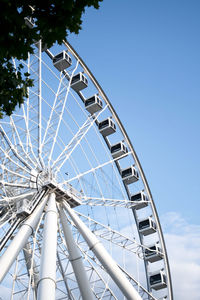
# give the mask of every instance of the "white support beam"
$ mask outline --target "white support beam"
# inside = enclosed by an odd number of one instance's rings
[[[33,252],[31,247],[30,244],[30,243],[25,244],[25,245],[23,250],[26,264],[27,270],[29,274],[30,278],[32,275],[32,287],[36,296],[37,293],[37,284],[39,280],[39,271],[35,262],[35,261],[32,256],[33,256]]]
[[[41,164],[41,165],[44,169],[44,165],[41,153],[41,139],[42,121],[42,40],[39,40],[38,45],[38,154],[39,160]]]
[[[1,282],[9,270],[20,251],[24,246],[26,244],[29,237],[32,234],[36,227],[39,221],[41,215],[44,209],[47,200],[46,196],[37,207],[34,212],[30,215],[22,225],[13,240],[0,258],[0,282]]]
[[[73,238],[73,236],[69,226],[64,212],[62,207],[60,206],[59,208],[60,218],[64,234],[65,239],[67,246],[69,254],[69,261],[71,262],[76,278],[82,298],[84,300],[94,300],[94,298],[86,272],[82,261],[82,257]]]
[[[53,192],[49,197],[48,202],[48,206],[46,212],[44,227],[43,238],[42,252],[41,257],[40,274],[40,278],[38,284],[38,295],[37,300],[42,300],[46,299],[51,300],[55,300],[56,276],[56,262],[57,240],[57,212],[55,199],[55,195]]]
[[[82,221],[70,207],[68,204],[64,203],[66,210],[70,216],[72,220],[87,243],[90,249],[96,256],[108,273],[119,288],[124,296],[129,300],[142,300],[141,296],[139,294],[129,281],[124,274],[117,265],[116,263],[111,256],[106,250],[101,243],[85,224]]]

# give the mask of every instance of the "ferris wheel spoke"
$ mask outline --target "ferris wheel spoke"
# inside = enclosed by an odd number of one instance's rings
[[[26,67],[28,72],[34,80],[34,87],[28,89],[28,98],[24,106],[23,111],[23,115],[24,119],[27,138],[26,139],[26,148],[28,149],[30,148],[32,154],[37,163],[40,167],[44,167],[43,160],[41,154],[41,149],[42,127],[42,101],[43,99],[42,94],[43,90],[42,67],[43,64],[42,57],[41,40],[37,44],[37,54],[29,55],[27,62],[22,61],[21,63]],[[24,110],[26,106],[26,111]]]
[[[7,135],[3,129],[1,125],[0,126],[0,131],[2,136],[5,140],[8,145],[13,153],[19,160],[19,161],[23,163],[23,165],[27,167],[30,170],[32,170],[32,168],[19,154],[17,150],[13,145]]]
[[[31,175],[31,171],[25,169],[23,165],[20,165],[9,156],[7,152],[5,155],[6,157],[6,161],[1,164],[1,181],[5,181],[10,179],[12,175],[13,180],[15,178],[16,183],[20,178],[23,179],[27,180],[29,183],[30,179]],[[10,169],[6,167],[6,164],[11,166],[11,162],[13,170],[10,170]],[[27,177],[28,174],[30,177]],[[0,150],[2,149],[0,146]],[[11,181],[10,183],[12,183]]]
[[[117,181],[117,184],[121,193],[122,196],[125,200],[127,197],[127,195],[125,194],[123,185],[120,180],[118,174],[118,170],[116,170],[112,163],[112,171],[113,171]],[[95,148],[94,150],[91,145],[91,144],[88,140],[86,136],[85,135],[84,139],[94,158],[94,159],[98,166],[99,164],[100,166],[100,162],[96,154]],[[103,178],[104,184],[109,190],[110,187],[108,183],[109,178],[110,179],[106,173],[102,170],[104,169],[100,169],[102,180]],[[92,161],[91,160],[90,156],[89,158],[84,148],[80,143],[81,150],[83,153],[91,169],[93,169],[93,166],[90,161]],[[93,172],[96,182],[97,186],[100,192],[102,199],[105,199],[104,194],[102,191],[102,189],[99,183],[98,177],[95,171],[94,174]],[[110,156],[108,152],[108,148],[106,148],[101,138],[99,138],[99,140],[102,146],[106,153],[108,158],[110,158]],[[97,128],[95,127],[94,127],[96,135],[98,136]],[[119,162],[115,161],[113,162],[117,163]]]
[[[22,104],[22,108],[23,112],[24,121],[26,133],[26,152],[27,154],[30,148],[30,155],[32,155],[35,161],[33,164],[36,166],[37,165],[39,165],[39,161],[35,154],[33,150],[33,147],[30,134],[29,129],[29,117],[28,110],[27,108],[27,113],[26,115],[24,104]],[[28,105],[29,98],[27,101],[27,107]]]
[[[18,195],[10,196],[12,195],[7,196],[6,194],[6,196],[2,196],[2,199],[0,199],[0,205],[2,202],[2,205],[7,204],[5,203],[9,204],[9,202],[13,202],[17,201],[23,197],[26,198],[26,197],[30,198],[28,197],[33,196],[34,192],[33,191],[29,191],[26,193],[22,193]]]
[[[26,188],[30,188],[30,186],[31,185],[27,184],[15,183],[17,184],[8,182],[1,180],[0,181],[0,185],[14,187],[28,189]]]
[[[63,104],[63,97],[64,97],[63,93],[67,90],[67,86],[63,86],[65,87],[61,89],[64,76],[62,76],[59,81],[59,83],[57,91],[54,98],[54,102],[52,108],[51,106],[51,110],[49,118],[47,122],[46,128],[44,133],[42,142],[41,149],[42,150],[45,144],[48,143],[49,139],[49,134],[51,137],[51,132],[49,131],[54,130],[53,131],[53,136],[55,132],[55,129],[53,130],[53,127],[55,123],[55,119],[59,119],[60,110],[58,110],[58,108],[61,109],[61,107]]]
[[[17,177],[25,179],[28,181],[30,180],[30,178],[26,176],[22,175],[24,174],[18,173],[5,167],[5,165],[0,165],[0,166],[4,172],[15,175]]]
[[[79,129],[78,132],[77,132],[69,143],[61,153],[58,157],[52,164],[52,168],[56,166],[58,164],[57,170],[55,171],[59,172],[60,169],[64,163],[69,157],[73,150],[74,150],[81,140],[81,138],[84,133],[87,129],[91,123],[90,121],[91,117],[89,117]]]
[[[53,139],[53,141],[51,149],[48,160],[48,164],[50,164],[50,163],[54,149],[55,145],[59,130],[63,115],[67,99],[68,99],[68,95],[70,90],[70,86],[74,73],[78,67],[79,63],[79,61],[77,61],[75,68],[74,68],[70,77],[70,78],[67,89],[64,99],[63,103],[62,104],[61,113],[59,115],[58,122],[56,126],[55,135]]]
[[[13,166],[15,166],[14,170],[15,168],[15,170],[19,170],[20,173],[23,173],[24,171],[29,174],[31,175],[31,172],[24,169],[24,167],[20,165],[9,156],[7,154],[6,157],[9,161],[9,162],[13,164]],[[2,170],[6,169],[5,168],[5,163],[0,166],[2,166]],[[19,174],[18,172],[17,175]]]
[[[25,151],[22,140],[21,141],[20,135],[18,131],[12,116],[10,118],[12,128],[13,128],[17,138],[18,142],[15,146],[18,147],[16,146],[21,147],[19,148],[23,151],[22,152],[23,157],[26,157],[31,164],[35,167],[36,167],[36,163],[32,160],[28,153]]]
[[[106,166],[109,165],[113,164],[114,162],[118,160],[118,158],[114,158],[116,159],[112,159],[108,161],[93,168],[89,170],[79,174],[76,176],[65,181],[64,183],[74,182],[72,181],[82,178],[84,176],[94,172],[99,169],[101,169]],[[120,157],[122,158],[126,156],[128,155],[126,154],[125,154]],[[129,152],[128,154],[130,154]]]
[[[103,109],[95,118],[91,117],[88,117],[88,118],[80,128],[79,126],[79,129],[72,139],[62,152],[54,162],[52,165],[52,167],[56,166],[57,163],[58,165],[56,172],[59,172],[61,168],[67,159],[69,159],[70,156],[76,148],[80,143],[83,138],[84,138],[99,116],[103,111]],[[105,106],[104,110],[106,108]],[[61,164],[58,164],[59,163]]]
[[[38,156],[41,166],[44,167],[44,164],[41,153],[42,131],[42,40],[40,39],[38,43],[38,81]]]

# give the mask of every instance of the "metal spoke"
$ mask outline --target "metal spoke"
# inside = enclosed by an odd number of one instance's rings
[[[7,135],[3,129],[1,125],[0,126],[0,130],[1,134],[5,140],[15,156],[20,160],[20,163],[21,161],[24,165],[25,166],[30,170],[33,168],[19,155],[19,154],[17,150],[13,145]]]
[[[80,127],[78,132],[75,134],[73,138],[63,151],[55,161],[52,165],[52,169],[57,163],[61,162],[56,171],[57,172],[59,172],[61,168],[67,159],[69,159],[69,158],[73,151],[74,151],[81,141],[85,136],[89,130],[93,125],[99,116],[104,110],[103,109],[94,119],[91,117],[88,118],[84,124]]]
[[[91,169],[76,176],[66,181],[68,183],[73,181],[77,179],[79,179],[84,176],[91,173],[95,172],[95,171],[104,167],[110,164],[114,164],[112,163],[117,160],[117,158],[115,159],[111,159],[111,160],[106,162]],[[122,158],[126,156],[127,155],[123,155]]]
[[[67,92],[66,92],[62,107],[62,110],[60,114],[59,113],[59,118],[58,123],[56,129],[56,133],[54,137],[53,142],[50,153],[48,161],[50,163],[52,155],[56,141],[56,140],[60,126],[61,121],[63,116],[65,106],[68,96],[71,82],[73,75],[77,68],[79,63],[79,61],[77,61],[76,65],[73,71],[67,88]]]

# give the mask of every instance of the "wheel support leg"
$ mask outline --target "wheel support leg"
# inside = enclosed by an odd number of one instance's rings
[[[41,258],[40,273],[40,277],[38,285],[38,295],[37,299],[40,300],[48,299],[49,300],[55,300],[56,276],[56,261],[57,239],[57,212],[55,198],[55,193],[51,193],[48,200],[48,205],[45,218],[43,238],[43,242]]]
[[[45,197],[35,210],[27,219],[22,225],[13,240],[0,258],[0,282],[1,282],[9,270],[20,251],[24,246],[26,244],[29,237],[32,234],[38,223],[41,215],[44,209],[47,199],[47,197]]]
[[[81,255],[73,238],[73,236],[70,229],[64,212],[62,207],[61,206],[59,210],[60,216],[60,218],[64,234],[65,239],[67,246],[69,254],[69,259],[72,265],[76,278],[82,298],[84,300],[94,300],[93,294],[90,285],[85,269],[83,264]]]
[[[65,208],[74,223],[83,237],[87,243],[90,249],[96,256],[116,284],[124,295],[128,300],[142,300],[141,296],[139,294],[131,284],[112,258],[100,242],[96,237],[89,229],[80,219],[76,214],[70,207],[68,204],[64,203]]]

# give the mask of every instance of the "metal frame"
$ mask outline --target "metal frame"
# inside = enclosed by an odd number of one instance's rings
[[[4,176],[0,183],[9,203],[9,207],[0,226],[6,225],[7,230],[1,244],[3,253],[0,259],[0,282],[4,278],[16,259],[15,274],[22,263],[26,266],[29,279],[29,285],[28,298],[30,294],[30,286],[32,282],[33,294],[38,300],[49,299],[55,300],[56,294],[56,271],[59,273],[65,285],[65,293],[70,299],[74,299],[78,288],[83,299],[94,299],[95,289],[90,286],[94,275],[98,278],[95,282],[99,282],[103,285],[101,296],[105,295],[118,299],[99,271],[99,267],[109,275],[127,299],[138,300],[144,295],[150,299],[156,299],[151,292],[149,284],[149,264],[144,258],[144,252],[147,247],[144,243],[144,238],[138,230],[139,238],[139,243],[95,220],[74,211],[71,207],[75,207],[80,204],[85,205],[126,208],[132,210],[137,227],[139,222],[138,213],[134,208],[134,204],[130,199],[130,192],[128,184],[120,180],[128,196],[128,200],[105,199],[99,182],[98,187],[102,197],[94,199],[84,198],[81,192],[74,196],[58,186],[52,187],[53,178],[59,173],[66,161],[70,159],[78,145],[84,151],[81,144],[83,140],[87,142],[86,136],[90,129],[94,127],[98,130],[99,117],[106,111],[110,112],[124,138],[128,152],[120,157],[120,161],[126,156],[132,156],[143,183],[148,198],[147,205],[151,207],[152,215],[156,223],[158,236],[166,274],[169,294],[169,299],[173,300],[170,272],[167,254],[163,236],[155,205],[145,176],[137,156],[121,122],[101,87],[85,64],[68,42],[63,42],[76,59],[76,64],[70,74],[64,71],[60,74],[59,84],[45,129],[43,129],[42,102],[44,101],[42,91],[42,42],[38,41],[38,53],[32,60],[29,56],[26,68],[35,74],[36,82],[35,90],[30,90],[27,107],[22,105],[22,116],[15,114],[8,122],[13,134],[7,133],[0,123],[0,134],[2,141],[0,148],[0,156],[3,152],[3,172]],[[53,158],[53,152],[57,145],[58,135],[70,90],[71,80],[80,65],[97,90],[106,105],[96,114],[87,116],[86,121],[80,125],[68,144],[63,148],[57,158]],[[123,248],[141,257],[144,261],[148,291],[124,269],[118,265],[96,237]],[[116,166],[120,175],[121,169],[119,158],[118,157],[99,164],[95,167],[88,161],[91,169],[82,173],[78,171],[74,177],[63,182],[69,188],[71,182],[93,172],[96,179],[95,172],[111,164]],[[29,217],[25,214],[17,215],[15,203],[22,195],[33,197],[26,202],[31,204]],[[67,281],[72,280],[71,276],[76,279],[78,285],[70,290]],[[78,236],[82,236],[84,245],[74,240],[74,229],[78,231]],[[110,143],[106,134],[100,137],[110,151]],[[24,132],[15,123],[20,122],[23,117],[25,124]],[[23,274],[19,276],[14,276],[13,289],[16,281],[22,280]],[[92,223],[95,234],[86,225],[84,221]],[[26,144],[22,143],[20,137],[23,133],[26,137]],[[84,103],[85,98],[79,90],[77,94]],[[45,50],[46,54],[53,60],[53,55],[49,50]],[[18,255],[22,249],[24,253],[23,259]],[[37,227],[38,239],[33,234]],[[49,184],[44,183],[48,173]],[[26,191],[30,189],[33,190],[33,196]],[[85,245],[90,248],[91,254],[87,252]],[[38,269],[40,264],[40,274],[38,278]],[[45,209],[45,220],[42,219]],[[33,236],[33,242],[28,238]],[[73,276],[70,270],[72,264]],[[37,95],[37,102],[33,101]],[[62,193],[66,193],[62,200]],[[101,234],[97,231],[101,227]],[[37,255],[40,259],[39,266]],[[62,231],[59,223],[62,223]],[[68,83],[64,82],[67,77]],[[48,143],[49,147],[44,149]],[[43,237],[40,235],[43,230]]]

